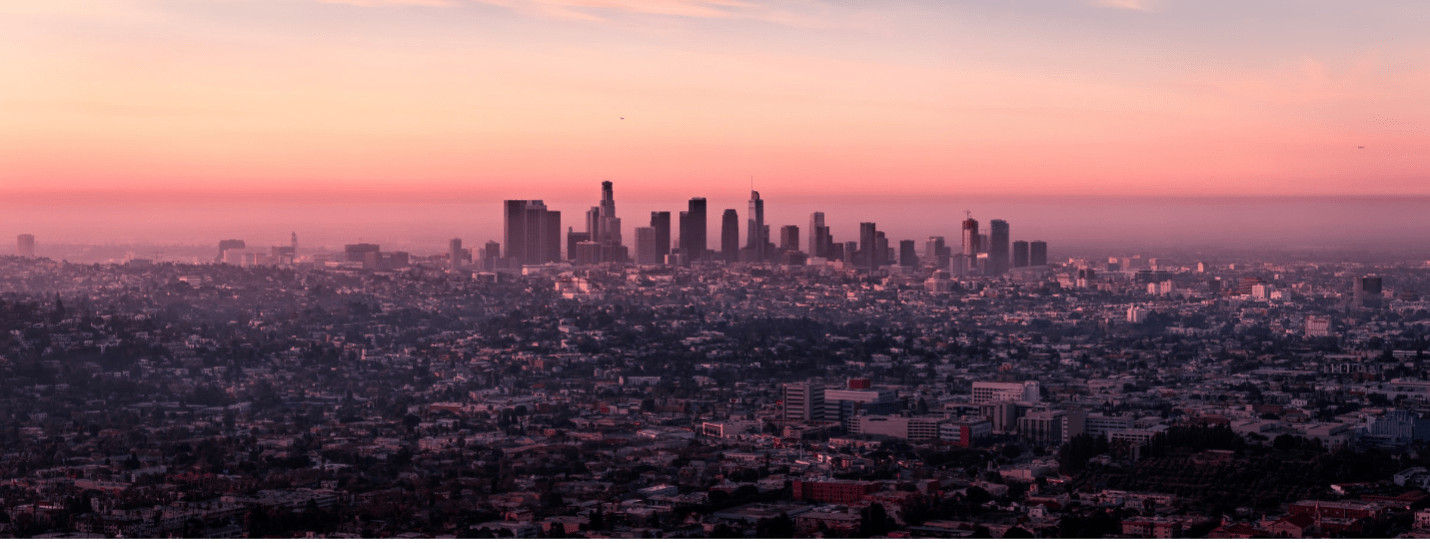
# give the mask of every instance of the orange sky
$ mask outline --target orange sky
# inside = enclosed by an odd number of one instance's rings
[[[1418,1],[1387,2],[1170,0],[885,2],[708,0],[0,0],[0,196],[15,201],[111,200],[121,196],[214,200],[283,196],[321,199],[566,198],[606,179],[618,181],[624,197],[683,199],[709,186],[744,186],[752,175],[763,190],[793,199],[805,195],[1221,195],[1430,194],[1430,12]]]

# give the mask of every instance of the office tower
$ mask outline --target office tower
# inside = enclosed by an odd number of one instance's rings
[[[22,234],[17,237],[17,253],[20,257],[29,258],[33,258],[35,253],[35,240],[33,235],[29,234]]]
[[[906,267],[917,267],[919,264],[919,259],[915,249],[916,245],[914,240],[901,240],[899,243],[899,265]]]
[[[1031,241],[1029,248],[1029,266],[1047,266],[1047,243],[1043,241]]]
[[[769,255],[766,254],[767,246],[769,242],[768,229],[764,221],[764,204],[758,192],[752,190],[750,199],[748,204],[746,249],[749,262],[763,262],[767,260]]]
[[[448,259],[448,265],[450,270],[457,270],[461,266],[463,251],[461,238],[453,238],[449,240]]]
[[[560,260],[560,212],[548,210],[542,200],[507,200],[504,204],[504,241],[507,258],[512,259],[513,266],[544,264]]]
[[[931,236],[925,241],[924,258],[937,266],[937,259],[939,255],[946,246],[944,236]]]
[[[1012,268],[1019,268],[1029,266],[1029,242],[1020,240],[1012,243]]]
[[[361,263],[363,269],[378,269],[382,263],[380,248],[379,244],[362,243],[357,244],[346,244],[344,250],[344,261],[351,262]]]
[[[601,200],[598,206],[590,208],[586,214],[586,221],[588,240],[600,245],[600,254],[597,262],[622,262],[627,260],[627,250],[623,244],[621,222],[616,214],[613,190],[613,183],[609,181],[602,181]],[[568,234],[568,246],[570,241]]]
[[[843,242],[843,261],[850,266],[856,266],[860,265],[859,242],[853,241]]]
[[[893,249],[889,245],[888,240],[883,232],[875,230],[875,244],[876,264],[881,267],[896,262],[896,256]]]
[[[218,254],[214,262],[224,262],[225,253],[230,250],[245,249],[246,245],[243,240],[230,239],[219,241]]]
[[[479,256],[481,259],[481,266],[483,271],[493,271],[497,269],[499,260],[501,260],[501,251],[500,243],[490,239],[479,252]],[[504,265],[499,267],[506,267]]]
[[[1005,274],[1009,267],[1009,224],[1003,220],[995,219],[990,222],[988,257],[988,273],[995,276]]]
[[[670,250],[671,236],[671,215],[669,211],[655,211],[651,213],[651,219],[650,226],[655,229],[655,243],[658,257],[662,263]]]
[[[660,256],[657,248],[656,229],[652,227],[635,227],[636,263],[642,265],[652,265],[660,263]]]
[[[739,239],[738,215],[736,209],[725,209],[722,216],[721,241],[721,254],[720,258],[726,262],[731,263],[739,261]]]
[[[816,383],[802,382],[783,385],[783,397],[784,419],[788,421],[801,421],[808,422],[824,420],[826,402],[824,385]]]
[[[811,257],[816,257],[827,258],[829,254],[831,242],[829,230],[824,221],[824,212],[813,212],[810,219],[808,251]]]
[[[601,263],[602,249],[601,244],[593,241],[582,241],[577,244],[576,256],[574,260],[576,265],[581,266],[587,266]]]
[[[577,248],[579,244],[583,242],[592,241],[588,232],[578,232],[574,231],[574,227],[568,227],[566,258],[568,260],[575,260],[577,255]]]
[[[682,212],[680,222],[680,246],[689,262],[705,259],[707,247],[707,204],[705,198],[696,197],[689,200],[688,205],[688,211]]]
[[[829,247],[829,251],[827,254],[826,258],[831,261],[845,261],[844,243],[832,243]]]
[[[962,222],[962,250],[959,268],[960,272],[965,275],[972,274],[977,268],[977,255],[979,251],[978,241],[979,243],[978,222],[970,217]]]
[[[864,222],[860,224],[860,238],[858,250],[860,255],[857,266],[871,270],[877,269],[881,258],[881,253],[877,247],[876,236],[876,225],[872,222]]]
[[[787,225],[780,228],[780,250],[785,251],[799,251],[799,228],[795,225]]]
[[[1353,306],[1356,308],[1368,308],[1379,307],[1382,295],[1383,287],[1382,277],[1374,276],[1366,276],[1353,279]]]

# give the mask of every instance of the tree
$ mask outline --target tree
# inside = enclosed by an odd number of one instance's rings
[[[1021,538],[1033,538],[1035,535],[1020,526],[1015,526],[1008,529],[1003,536],[1004,539]]]
[[[795,524],[784,512],[778,516],[773,518],[760,520],[756,526],[756,537],[764,539],[785,539],[792,538],[795,534]]]
[[[550,529],[547,535],[548,538],[565,538],[566,536],[564,523],[558,522],[552,522]]]

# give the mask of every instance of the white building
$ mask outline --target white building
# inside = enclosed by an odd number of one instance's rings
[[[972,389],[972,402],[979,403],[1016,402],[1018,401],[1035,402],[1040,401],[1040,383],[1036,381],[1027,381],[1023,383],[975,382]]]

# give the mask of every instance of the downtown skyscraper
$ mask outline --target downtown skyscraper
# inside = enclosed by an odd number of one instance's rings
[[[560,212],[548,210],[542,200],[505,200],[504,205],[504,242],[505,256],[514,265],[536,265],[554,262],[561,260],[561,247]]]
[[[737,210],[733,209],[725,209],[722,215],[721,226],[721,248],[720,259],[728,263],[738,262],[740,253],[739,246],[739,222]]]
[[[769,230],[764,220],[764,203],[758,192],[751,190],[747,219],[747,225],[746,260],[752,262],[763,262],[768,260]]]
[[[987,249],[987,262],[985,266],[987,275],[1003,275],[1008,271],[1010,256],[1010,232],[1008,223],[1000,219],[990,220],[989,231],[989,239],[990,245]]]
[[[979,223],[970,216],[962,222],[962,250],[957,271],[960,275],[971,275],[975,273],[978,267],[977,256],[979,252]]]
[[[669,211],[653,211],[651,214],[650,227],[654,229],[655,241],[655,246],[658,262],[664,262],[666,255],[668,255],[670,250],[671,234],[671,215]]]
[[[820,258],[829,258],[831,253],[832,239],[828,226],[825,225],[825,217],[823,212],[812,212],[810,219],[810,224],[808,232],[809,240],[808,248],[809,256]]]
[[[680,213],[680,249],[685,254],[688,261],[702,260],[706,258],[707,245],[708,241],[707,234],[707,203],[705,198],[697,197],[689,199],[688,210]]]

